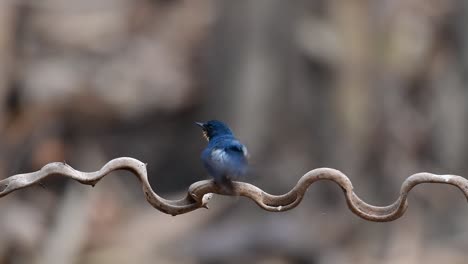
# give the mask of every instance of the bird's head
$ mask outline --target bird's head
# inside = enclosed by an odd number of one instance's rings
[[[203,134],[204,136],[208,141],[217,136],[231,135],[233,134],[229,127],[227,125],[220,121],[214,120],[210,120],[212,121],[202,122],[196,122],[196,124],[202,128]]]

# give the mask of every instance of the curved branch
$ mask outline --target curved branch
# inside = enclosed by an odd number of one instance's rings
[[[435,183],[448,184],[458,187],[468,200],[468,180],[460,176],[452,175],[438,175],[424,172],[412,175],[403,182],[398,199],[390,205],[382,207],[370,205],[363,201],[354,193],[352,184],[348,177],[340,171],[329,168],[319,168],[310,171],[301,177],[295,187],[287,193],[280,195],[272,195],[251,184],[242,182],[234,182],[233,184],[236,195],[247,197],[251,199],[264,210],[275,212],[287,211],[297,206],[301,201],[309,186],[319,180],[329,180],[334,182],[342,188],[349,208],[354,213],[365,220],[380,222],[392,221],[402,216],[408,207],[407,198],[408,194],[412,188],[421,183]],[[149,183],[147,175],[146,164],[133,158],[124,157],[114,159],[105,164],[98,172],[81,172],[64,163],[57,162],[48,164],[38,171],[30,173],[15,175],[0,181],[0,198],[12,192],[38,183],[43,179],[52,175],[59,175],[73,179],[81,183],[94,186],[97,182],[112,171],[125,170],[132,172],[139,180],[142,185],[143,191],[148,202],[155,208],[165,213],[173,215],[183,214],[199,208],[208,208],[207,204],[211,198],[213,193],[227,195],[215,184],[209,180],[198,181],[191,185],[186,196],[179,200],[168,200],[161,197],[154,192]]]

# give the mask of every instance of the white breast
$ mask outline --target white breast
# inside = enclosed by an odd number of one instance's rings
[[[223,162],[224,161],[228,158],[227,154],[224,150],[220,149],[216,149],[212,151],[211,154],[212,159],[215,161]]]

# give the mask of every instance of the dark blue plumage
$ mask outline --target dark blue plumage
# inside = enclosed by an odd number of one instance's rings
[[[220,121],[214,120],[203,123],[197,122],[196,124],[202,128],[204,136],[208,140],[208,144],[201,154],[201,158],[206,169],[213,178],[215,182],[227,191],[232,190],[232,184],[231,180],[235,180],[246,174],[247,168],[247,159],[248,155],[246,147],[239,142],[234,136],[233,133],[227,125]]]

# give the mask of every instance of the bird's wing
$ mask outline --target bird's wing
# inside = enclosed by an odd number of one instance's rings
[[[248,158],[249,155],[246,147],[237,141],[234,141],[234,143],[226,147],[225,150],[226,152],[231,153],[235,155],[239,155],[239,154],[245,158]]]
[[[212,174],[214,177],[219,176],[225,176],[236,177],[242,175],[246,173],[247,165],[247,150],[241,143],[234,142],[226,146],[222,147],[213,148],[209,154],[209,158],[206,160],[205,164],[207,168]]]

